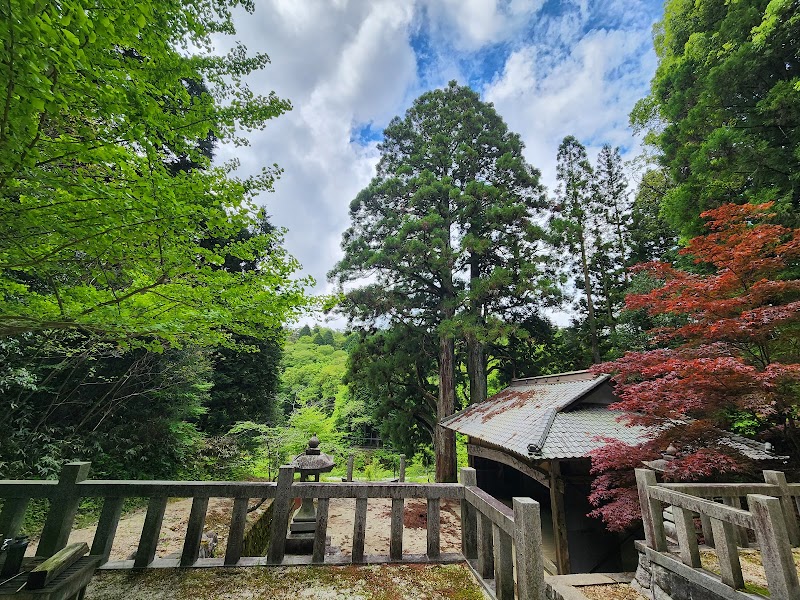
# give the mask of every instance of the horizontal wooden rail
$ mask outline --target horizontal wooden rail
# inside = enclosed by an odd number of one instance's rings
[[[800,597],[800,585],[791,552],[791,524],[796,522],[788,485],[782,472],[764,471],[767,484],[658,484],[654,472],[647,469],[636,469],[636,479],[645,533],[648,558],[684,577],[693,568],[696,581],[708,580],[707,589],[713,589],[721,584],[731,589],[731,597],[750,597],[732,591],[745,587],[737,546],[747,544],[746,530],[753,530],[760,550],[771,598],[775,600],[795,600]],[[694,523],[695,514],[699,515],[706,543],[712,545],[717,555],[720,567],[719,577],[701,569],[697,532]],[[667,546],[663,518],[665,505],[670,505],[678,546],[679,561],[675,560]],[[737,508],[744,492],[748,511]],[[778,497],[746,492],[762,491],[767,489]],[[712,498],[721,498],[725,504],[714,502]]]
[[[103,506],[90,553],[108,563],[125,498],[143,498],[149,501],[135,558],[107,565],[114,568],[131,568],[263,564],[299,564],[296,558],[286,558],[287,530],[295,499],[317,499],[317,520],[312,553],[307,559],[310,564],[326,564],[325,543],[331,499],[353,498],[356,502],[351,559],[353,563],[372,561],[451,562],[456,558],[478,559],[485,577],[495,579],[496,598],[504,599],[544,600],[544,558],[541,551],[541,527],[538,503],[528,498],[514,498],[512,509],[477,487],[474,469],[462,469],[462,483],[440,484],[352,482],[342,483],[294,482],[294,467],[281,466],[277,482],[88,480],[89,463],[68,463],[63,469],[59,481],[0,481],[0,530],[10,538],[18,532],[31,499],[50,499],[50,507],[37,551],[40,556],[50,556],[66,546],[81,497],[103,499]],[[199,558],[209,498],[229,498],[234,500],[225,558]],[[264,558],[241,557],[248,502],[254,498],[273,498],[270,544]],[[157,558],[157,548],[167,503],[169,498],[193,498],[192,506],[180,558]],[[364,556],[368,501],[374,499],[391,499],[392,509],[390,540],[387,556]],[[404,505],[406,499],[424,499],[427,503],[427,552],[424,557],[404,554],[402,542]],[[457,500],[462,502],[462,555],[442,554],[440,546],[441,500]]]

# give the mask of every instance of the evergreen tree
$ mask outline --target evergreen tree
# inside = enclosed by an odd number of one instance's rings
[[[425,330],[439,339],[437,419],[445,418],[455,410],[455,337],[462,330],[469,346],[470,388],[480,400],[486,393],[485,341],[491,334],[493,298],[518,295],[521,300],[530,299],[537,278],[533,275],[536,230],[530,222],[531,211],[539,202],[538,173],[524,161],[520,136],[510,133],[491,105],[481,102],[476,92],[451,82],[448,87],[427,93],[416,100],[403,119],[395,118],[385,130],[376,177],[352,202],[350,212],[352,223],[342,239],[345,256],[330,274],[343,284],[374,272],[379,282],[349,293],[347,309],[352,320],[372,324],[379,322],[401,323]],[[448,430],[436,428],[437,481],[454,481],[456,476],[454,434]]]
[[[557,178],[559,185],[557,195],[551,206],[550,231],[555,248],[565,250],[569,253],[563,257],[565,267],[570,274],[576,275],[575,284],[582,292],[586,313],[586,321],[588,325],[592,360],[596,363],[600,361],[599,338],[595,308],[591,267],[594,245],[593,231],[596,231],[596,211],[592,193],[593,171],[587,157],[585,148],[574,136],[566,136],[559,147],[557,161]]]

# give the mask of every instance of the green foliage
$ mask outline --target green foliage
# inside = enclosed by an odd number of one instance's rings
[[[664,217],[687,238],[702,232],[700,213],[728,202],[754,202],[775,201],[783,223],[795,227],[800,209],[800,98],[800,57],[797,30],[800,18],[796,2],[789,0],[701,0],[697,2],[667,1],[663,21],[657,28],[656,45],[660,65],[651,83],[651,94],[639,102],[630,117],[635,126],[649,131],[646,139],[661,152],[661,160],[673,185],[662,202]]]
[[[128,347],[162,349],[167,346],[233,344],[233,334],[255,336],[279,326],[305,302],[301,282],[289,281],[298,264],[280,248],[280,234],[262,234],[234,242],[237,233],[258,224],[251,200],[257,192],[269,189],[280,171],[273,166],[252,178],[238,179],[231,174],[233,165],[213,168],[200,140],[243,143],[236,130],[258,127],[289,109],[289,103],[274,96],[256,96],[246,88],[242,77],[268,64],[266,55],[248,56],[240,45],[224,57],[211,54],[211,34],[233,32],[228,1],[199,0],[189,8],[179,1],[32,2],[13,0],[0,6],[0,37],[8,66],[0,71],[0,187],[0,336],[51,330],[74,330],[95,334]],[[218,268],[229,256],[258,263],[258,268],[243,274]],[[198,167],[182,171],[176,168],[176,157]],[[201,81],[209,92],[194,93]]]

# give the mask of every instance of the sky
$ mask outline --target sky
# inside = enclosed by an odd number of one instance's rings
[[[605,142],[619,147],[627,160],[639,154],[639,144],[628,124],[628,115],[636,101],[646,95],[656,67],[651,28],[662,16],[662,1],[641,0],[257,0],[255,13],[235,12],[236,38],[252,52],[267,52],[272,63],[247,81],[254,93],[268,94],[272,91],[292,102],[293,110],[269,122],[264,130],[248,133],[249,147],[219,147],[216,160],[239,159],[241,175],[258,173],[264,165],[278,164],[284,171],[273,191],[259,196],[274,225],[286,228],[285,247],[303,264],[302,275],[310,275],[317,281],[313,293],[330,293],[334,289],[325,276],[341,256],[340,237],[349,224],[348,209],[351,200],[369,183],[379,156],[377,146],[384,128],[394,116],[401,116],[418,95],[454,80],[470,86],[495,107],[511,129],[522,136],[526,160],[542,172],[542,181],[551,193],[554,189],[557,146],[566,135],[575,135],[586,147],[592,160]],[[222,49],[232,40],[219,40]]]

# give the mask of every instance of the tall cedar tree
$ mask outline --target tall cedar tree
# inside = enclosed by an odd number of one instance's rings
[[[592,258],[592,273],[595,280],[596,294],[602,315],[597,315],[598,322],[609,329],[613,340],[615,340],[617,317],[624,300],[625,287],[628,283],[628,273],[630,210],[627,178],[624,173],[619,148],[612,148],[607,144],[602,147],[597,160],[592,190],[593,198],[591,209],[594,213],[594,246]]]
[[[664,19],[655,29],[655,46],[659,61],[649,96],[640,100],[630,117],[634,126],[649,130],[647,140],[662,153],[661,160],[675,184],[664,200],[663,213],[686,238],[699,234],[703,226],[699,213],[725,203],[747,201],[755,203],[775,200],[782,224],[797,226],[800,213],[800,76],[800,14],[796,0],[700,0],[693,2],[670,0],[665,4]]]
[[[351,225],[342,238],[345,256],[330,274],[342,284],[373,274],[378,283],[349,295],[350,319],[368,322],[403,322],[428,329],[439,339],[437,419],[451,415],[456,407],[454,338],[461,330],[469,343],[469,375],[475,401],[486,396],[486,359],[484,352],[491,298],[511,296],[530,297],[536,280],[531,271],[535,262],[533,238],[538,234],[531,221],[531,210],[541,202],[538,173],[524,161],[520,137],[510,132],[491,104],[483,103],[475,92],[452,81],[446,88],[426,93],[416,100],[403,119],[394,118],[385,131],[376,176],[350,205]],[[456,475],[454,433],[436,426],[437,481],[455,481]]]
[[[591,265],[594,243],[592,234],[595,229],[596,216],[593,209],[592,187],[594,174],[588,160],[585,147],[573,136],[566,136],[559,147],[557,158],[557,177],[559,187],[556,198],[551,206],[550,230],[555,247],[566,249],[571,256],[564,257],[564,266],[572,273],[577,274],[577,284],[582,290],[586,308],[587,323],[589,327],[591,353],[594,364],[600,362],[599,337],[595,312]]]
[[[630,467],[654,456],[671,443],[679,449],[679,456],[667,466],[666,478],[692,479],[746,468],[746,460],[726,442],[733,419],[745,412],[761,422],[780,451],[800,459],[800,438],[798,404],[800,388],[800,231],[776,224],[771,202],[759,205],[726,205],[703,213],[710,233],[692,239],[680,253],[695,262],[695,272],[680,270],[668,262],[651,262],[636,267],[663,284],[649,292],[627,297],[628,308],[647,310],[651,316],[669,315],[680,323],[650,332],[656,348],[628,353],[617,361],[596,366],[595,371],[613,373],[620,401],[611,407],[631,412],[630,424],[654,426],[655,438],[635,448],[618,443],[605,446],[593,458],[593,470],[604,473],[594,480],[592,502],[602,506],[596,511],[612,529],[623,529],[636,518],[635,495]]]

